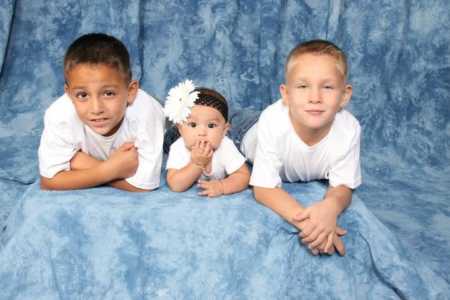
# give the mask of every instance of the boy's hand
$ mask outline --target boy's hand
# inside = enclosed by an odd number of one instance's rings
[[[207,141],[198,141],[192,146],[191,153],[191,161],[196,165],[204,169],[207,167],[207,166],[211,161],[214,150],[210,143]]]
[[[111,171],[116,174],[115,179],[121,179],[130,177],[134,175],[137,169],[139,161],[138,160],[138,153],[136,148],[133,143],[123,143],[119,148],[112,152],[110,156],[107,161],[110,165]]]
[[[332,239],[329,234],[335,234],[336,230],[337,212],[335,207],[331,201],[324,200],[320,201],[305,209],[294,217],[294,221],[301,222],[308,219],[309,221],[303,227],[300,236],[302,238],[302,242],[308,244],[311,249],[317,248],[325,242],[331,243]]]
[[[201,188],[203,190],[197,194],[203,196],[212,197],[216,197],[224,194],[224,189],[223,184],[221,180],[213,180],[209,181],[203,180],[199,180],[197,186]]]
[[[345,252],[345,247],[343,242],[341,238],[339,238],[347,233],[347,231],[346,230],[341,228],[338,226],[335,233],[334,234],[330,234],[327,239],[326,242],[319,246],[318,248],[312,249],[315,255],[321,253],[319,254],[324,254],[331,255],[335,253],[335,251],[337,251],[339,255],[344,256],[346,251]]]

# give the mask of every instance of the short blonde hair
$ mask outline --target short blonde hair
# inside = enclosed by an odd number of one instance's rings
[[[331,56],[336,59],[337,67],[339,71],[341,71],[345,78],[347,78],[348,69],[347,60],[345,53],[337,46],[333,43],[326,40],[318,39],[300,43],[291,50],[287,58],[285,66],[285,79],[287,76],[287,74],[293,61],[302,54],[308,53],[320,55],[327,55]]]

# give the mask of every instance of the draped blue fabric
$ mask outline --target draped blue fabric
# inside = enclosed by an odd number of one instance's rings
[[[353,299],[370,298],[449,299],[450,272],[450,100],[450,3],[440,0],[426,1],[304,1],[171,0],[161,1],[66,0],[62,1],[2,0],[0,5],[0,218],[2,243],[0,247],[0,299],[149,299],[158,298]],[[344,257],[312,257],[296,240],[293,228],[254,201],[249,191],[211,201],[195,197],[195,189],[183,194],[173,194],[165,187],[145,195],[134,195],[107,188],[55,193],[38,191],[37,148],[42,128],[43,113],[50,103],[63,92],[63,56],[66,48],[77,36],[90,32],[105,32],[121,39],[130,50],[134,77],[140,80],[142,88],[163,102],[170,87],[187,77],[200,85],[217,89],[228,99],[232,110],[260,110],[279,98],[278,86],[283,80],[283,64],[288,52],[298,42],[314,38],[330,39],[348,54],[353,95],[349,108],[360,121],[363,128],[362,159],[364,185],[357,191],[352,205],[339,221],[350,231],[345,238],[349,253]],[[298,198],[307,203],[322,197],[323,185],[312,183],[286,185]]]

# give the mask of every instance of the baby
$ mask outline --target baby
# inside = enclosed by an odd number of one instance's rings
[[[233,143],[226,135],[230,126],[228,122],[228,106],[225,98],[215,90],[204,88],[196,88],[192,82],[187,80],[169,91],[164,110],[167,117],[175,124],[181,137],[171,145],[167,163],[167,183],[171,190],[178,192],[187,191],[196,181],[200,190],[199,195],[211,197],[234,193],[244,190],[248,185],[250,174],[245,162],[246,160]]]

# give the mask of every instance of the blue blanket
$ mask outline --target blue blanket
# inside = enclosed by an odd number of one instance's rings
[[[446,1],[311,1],[173,0],[163,1],[123,0],[57,0],[53,1],[3,0],[0,5],[0,231],[1,246],[0,253],[0,299],[105,298],[198,298],[335,299],[388,298],[449,299],[450,277],[450,63],[450,4]],[[130,51],[134,76],[144,89],[162,102],[170,87],[189,77],[200,85],[217,89],[229,100],[231,110],[260,110],[279,98],[278,86],[283,80],[283,64],[289,50],[298,42],[313,38],[331,39],[348,54],[353,95],[349,108],[360,121],[363,129],[362,151],[363,185],[357,190],[353,204],[339,221],[350,231],[344,239],[349,253],[344,257],[313,257],[298,243],[294,229],[268,210],[255,203],[249,191],[209,201],[195,196],[195,191],[179,194],[170,193],[165,186],[154,193],[135,195],[106,188],[68,192],[42,192],[37,189],[37,148],[42,128],[43,112],[55,98],[63,93],[63,57],[66,47],[79,35],[93,31],[110,33],[124,41]],[[302,202],[309,203],[324,194],[320,183],[286,185]]]
[[[411,261],[397,239],[364,205],[357,197],[339,221],[349,232],[344,238],[348,252],[346,256],[313,256],[299,243],[296,230],[270,211],[254,202],[250,190],[235,195],[211,199],[197,197],[195,188],[176,196],[165,187],[152,193],[134,194],[102,188],[73,192],[43,192],[35,185],[28,190],[11,216],[4,237],[4,245],[0,257],[0,299],[34,298],[38,295],[43,299],[168,299],[186,298],[249,299],[362,299],[370,295],[370,299],[443,299],[448,293],[445,282],[420,263]],[[307,203],[320,198],[325,188],[318,183],[286,185],[286,189]]]

